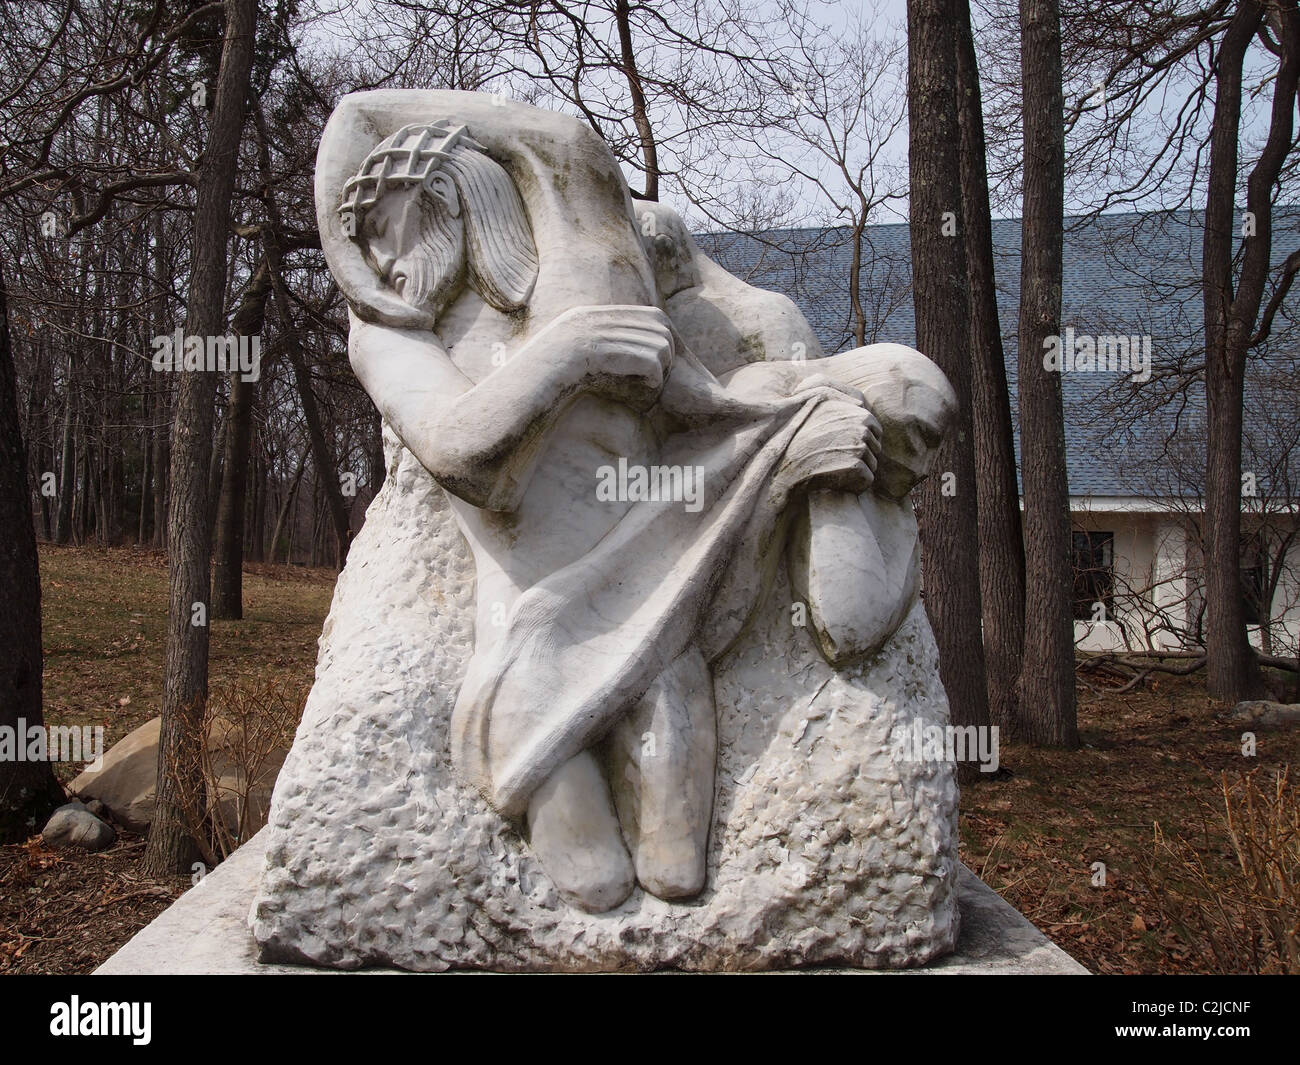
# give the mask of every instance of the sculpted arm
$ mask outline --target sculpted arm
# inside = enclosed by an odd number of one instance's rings
[[[514,510],[526,489],[533,465],[559,418],[578,395],[587,391],[645,410],[656,401],[671,359],[671,338],[660,311],[638,307],[577,308],[559,316],[519,346],[505,363],[475,385],[455,366],[432,332],[388,327],[363,321],[350,311],[349,358],[360,381],[403,442],[443,487],[475,506],[496,511]]]
[[[916,599],[919,586],[919,550],[915,518],[908,498],[897,502],[874,490],[857,496],[843,492],[824,491],[812,493],[796,520],[787,553],[793,595],[807,605],[809,627],[822,656],[838,669],[855,663],[878,651],[906,617]]]
[[[517,504],[522,481],[545,432],[576,393],[578,382],[561,367],[540,361],[511,364],[511,373],[496,372],[476,386],[458,370],[430,332],[393,328],[364,322],[352,314],[349,353],[354,372],[401,440],[443,487],[476,506],[505,511]]]

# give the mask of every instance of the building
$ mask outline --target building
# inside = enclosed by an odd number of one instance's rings
[[[1067,220],[1064,255],[1062,338],[1052,354],[1062,366],[1069,484],[1074,527],[1076,640],[1083,650],[1195,648],[1201,642],[1205,603],[1201,548],[1206,402],[1199,368],[1204,359],[1199,271],[1203,216],[1184,211],[1105,215]],[[1244,438],[1242,578],[1252,641],[1266,652],[1295,658],[1300,640],[1300,462],[1300,289],[1281,301],[1269,340],[1255,349],[1248,372]],[[750,235],[702,234],[697,238],[706,253],[750,284],[788,294],[807,315],[828,354],[857,346],[859,331],[864,341],[915,344],[908,227],[900,224],[869,227],[863,234],[858,311],[848,291],[853,237],[847,228],[772,230]],[[1012,406],[1015,414],[1020,225],[1015,219],[993,222],[997,291]],[[1273,242],[1276,267],[1300,246],[1300,209],[1278,209]]]

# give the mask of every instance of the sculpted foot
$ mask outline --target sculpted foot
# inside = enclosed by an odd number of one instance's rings
[[[530,833],[530,847],[564,898],[573,905],[595,914],[618,906],[629,896],[635,883],[634,872],[603,777],[594,756],[584,751],[556,770],[530,800],[527,817]]]
[[[642,836],[636,858],[637,880],[646,891],[663,900],[690,898],[698,894],[704,887],[706,874],[706,850],[695,837],[676,839],[648,839]]]

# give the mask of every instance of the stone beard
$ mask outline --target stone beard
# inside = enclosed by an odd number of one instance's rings
[[[409,255],[395,262],[390,282],[401,297],[413,306],[440,313],[465,280],[465,240],[463,226],[433,199],[423,196],[418,203],[421,222],[419,242]]]

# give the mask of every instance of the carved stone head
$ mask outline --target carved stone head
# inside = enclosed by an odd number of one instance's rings
[[[362,247],[372,268],[407,304],[439,314],[467,283],[491,306],[506,313],[525,306],[537,276],[538,259],[527,215],[512,179],[459,124],[436,122],[404,126],[369,152],[356,174],[345,183],[339,211],[348,231]]]

